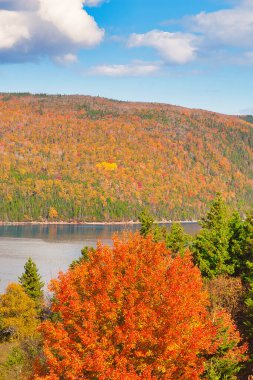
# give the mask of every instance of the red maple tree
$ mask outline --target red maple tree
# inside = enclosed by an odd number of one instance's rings
[[[75,380],[79,379],[114,380],[199,379],[204,370],[205,356],[215,351],[215,343],[216,329],[211,320],[207,310],[208,296],[204,290],[199,270],[192,263],[190,253],[186,253],[184,257],[173,258],[163,243],[154,243],[150,237],[144,239],[138,234],[119,240],[116,236],[113,248],[100,245],[86,262],[76,265],[51,283],[54,299],[52,310],[59,317],[54,321],[45,321],[40,328],[44,337],[44,352],[46,364],[38,366],[33,379],[63,380]]]

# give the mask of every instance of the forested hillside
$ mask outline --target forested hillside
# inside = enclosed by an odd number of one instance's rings
[[[244,115],[239,117],[242,117],[240,118],[250,123],[253,123],[253,115]]]
[[[222,115],[209,112],[159,104],[129,103],[82,96],[55,96],[20,94],[1,94],[0,102],[0,220],[5,221],[53,220],[102,221],[136,220],[141,210],[146,207],[159,219],[195,219],[201,216],[206,210],[208,202],[218,190],[228,203],[236,203],[242,211],[247,210],[253,201],[253,125],[236,117]]]

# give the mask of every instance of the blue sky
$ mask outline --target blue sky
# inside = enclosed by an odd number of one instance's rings
[[[0,92],[20,92],[98,95],[116,99],[135,101],[163,102],[194,108],[201,108],[229,114],[253,113],[253,0],[233,0],[229,1],[207,0],[155,0],[85,0],[0,0]]]

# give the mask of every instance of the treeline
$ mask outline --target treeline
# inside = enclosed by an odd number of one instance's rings
[[[30,258],[25,265],[25,271],[19,279],[19,284],[10,284],[0,299],[0,379],[68,380],[81,378],[91,380],[115,379],[144,380],[172,379],[181,380],[187,379],[226,380],[245,379],[252,374],[253,344],[253,209],[243,221],[238,212],[232,212],[220,195],[216,195],[201,223],[202,228],[196,236],[189,236],[177,222],[168,230],[154,223],[154,217],[144,209],[139,217],[141,224],[140,233],[115,237],[113,247],[84,248],[79,259],[71,263],[68,271],[51,282],[50,289],[52,293],[51,299],[44,302],[42,290],[43,284],[35,264]],[[4,356],[1,350],[7,351]]]
[[[43,221],[48,220],[79,221],[119,221],[136,220],[142,209],[146,207],[159,219],[176,220],[197,219],[205,214],[207,204],[219,189],[228,203],[238,207],[242,214],[252,204],[253,198],[252,152],[253,142],[253,129],[251,124],[237,117],[227,116],[199,110],[193,110],[167,105],[118,102],[100,98],[76,96],[57,96],[2,94],[0,98],[1,121],[0,126],[0,221]],[[51,208],[55,210],[52,217],[50,213]]]

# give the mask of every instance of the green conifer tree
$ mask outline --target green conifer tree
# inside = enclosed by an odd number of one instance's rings
[[[229,221],[229,227],[230,233],[228,251],[230,257],[230,261],[234,268],[234,276],[242,276],[245,271],[245,246],[246,230],[246,226],[245,221],[243,221],[238,211],[235,211],[232,215]]]
[[[253,360],[253,282],[249,282],[248,287],[247,293],[245,299],[245,304],[246,308],[244,316],[244,323],[246,330],[248,339],[250,358],[252,362]]]
[[[244,254],[243,259],[243,272],[242,276],[245,281],[251,284],[252,288],[253,286],[253,210],[250,210],[252,211],[248,214],[246,219],[244,223],[244,235],[243,250]]]
[[[253,361],[253,209],[248,215],[244,223],[244,230],[245,236],[244,234],[243,249],[244,253],[243,260],[242,276],[247,289],[246,300],[245,298],[246,310],[246,318],[245,324],[247,328],[247,332],[250,339],[249,341],[250,345],[251,358]]]
[[[26,263],[25,262],[24,269],[24,273],[19,278],[19,282],[22,286],[28,296],[34,300],[38,311],[41,310],[43,297],[43,292],[42,287],[43,289],[44,284],[39,274],[38,269],[36,265],[30,257]]]
[[[231,262],[228,250],[230,235],[228,209],[220,194],[218,194],[212,203],[210,209],[207,214],[202,220],[201,224],[202,228],[200,232],[196,237],[193,243],[193,250],[195,262],[199,267],[203,276],[211,278],[223,274],[234,274],[234,266]]]
[[[150,233],[152,232],[154,222],[154,218],[152,216],[147,210],[143,210],[140,215],[138,219],[141,224],[140,233],[141,235],[145,237]]]
[[[190,235],[187,234],[184,229],[180,223],[173,223],[171,227],[171,229],[169,233],[167,233],[166,240],[166,245],[171,251],[173,256],[175,256],[179,254],[182,255],[186,252],[185,251],[190,244],[191,239]]]

